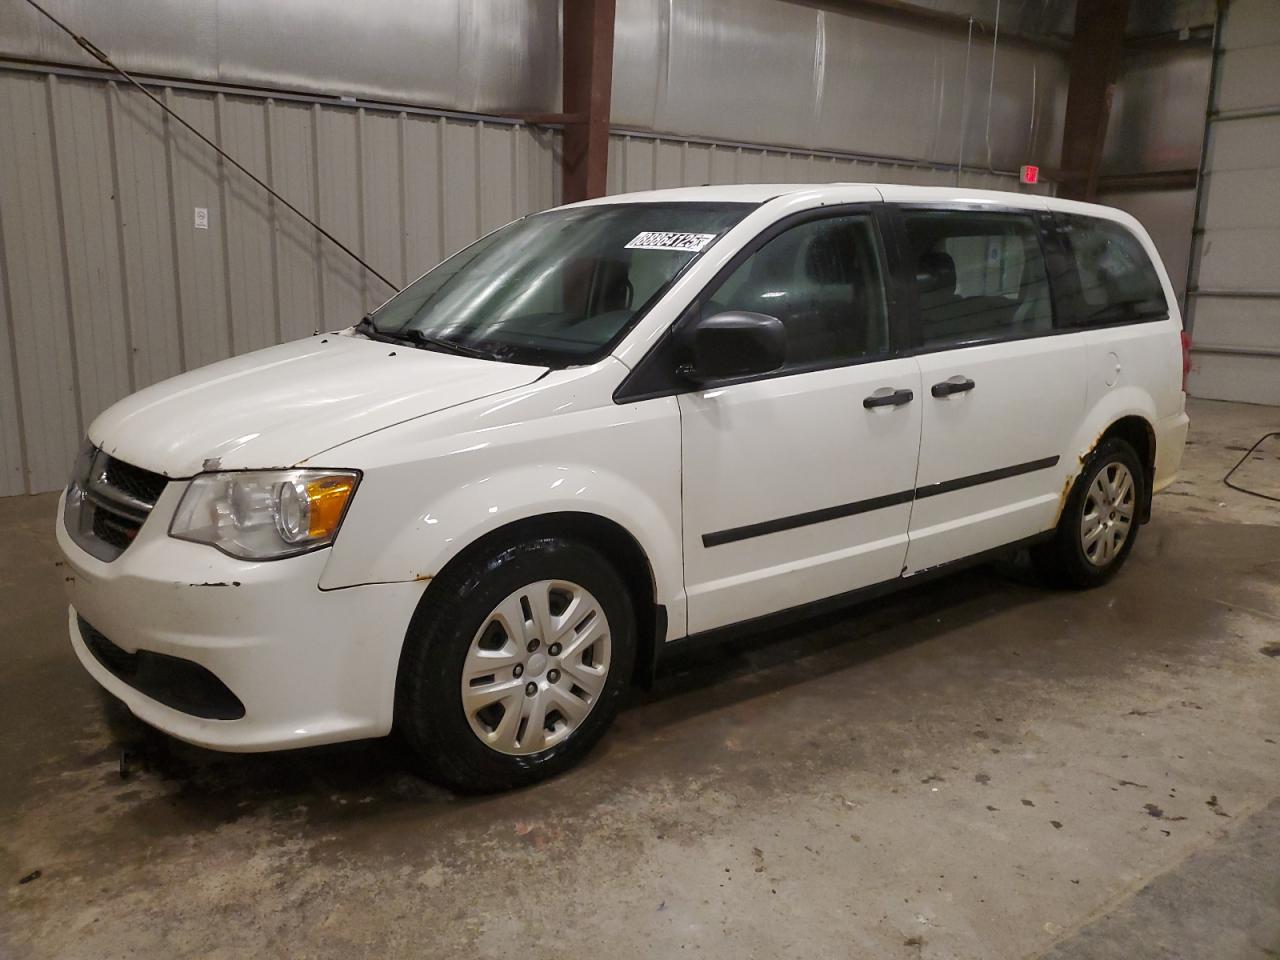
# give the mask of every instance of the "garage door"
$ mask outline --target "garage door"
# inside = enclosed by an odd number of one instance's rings
[[[1189,307],[1194,346],[1189,391],[1194,396],[1280,405],[1280,4],[1273,0],[1232,0],[1226,11],[1221,29],[1195,244],[1193,284]]]

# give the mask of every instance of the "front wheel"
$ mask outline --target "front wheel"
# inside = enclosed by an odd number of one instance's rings
[[[632,672],[636,647],[633,609],[626,587],[612,565],[591,546],[550,536],[478,554],[436,580],[415,617],[406,639],[397,692],[397,729],[430,776],[464,792],[480,792],[507,789],[541,780],[573,765],[595,744],[613,719]]]
[[[1145,494],[1145,475],[1137,454],[1127,442],[1118,438],[1110,438],[1100,443],[1087,460],[1069,495],[1052,539],[1032,549],[1032,560],[1038,570],[1051,582],[1081,588],[1098,586],[1111,578],[1123,564],[1132,549],[1140,527],[1139,508]]]

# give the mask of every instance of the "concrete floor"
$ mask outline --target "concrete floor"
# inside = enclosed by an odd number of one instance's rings
[[[92,684],[69,652],[51,529],[53,497],[0,500],[0,730],[0,883],[0,957],[213,957],[664,957],[1053,958],[1211,957],[1215,959],[1280,957],[1280,505],[1226,490],[1220,476],[1260,434],[1280,428],[1280,409],[1196,402],[1184,479],[1160,497],[1127,568],[1111,585],[1089,594],[1042,591],[1015,567],[968,572],[851,612],[692,660],[634,701],[585,766],[549,784],[499,797],[461,800],[405,774],[386,742],[250,757],[210,754],[152,735]],[[1280,440],[1273,440],[1241,478],[1280,487]],[[122,743],[137,756],[127,779],[118,773]]]

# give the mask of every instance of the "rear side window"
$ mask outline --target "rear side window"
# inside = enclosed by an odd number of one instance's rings
[[[787,329],[787,368],[833,364],[885,353],[888,347],[887,310],[875,228],[867,215],[833,217],[799,224],[775,236],[746,258],[714,291],[702,307],[703,317],[730,310],[765,314],[780,319]]]
[[[1160,282],[1150,259],[1138,239],[1120,224],[1095,218],[1071,215],[1060,217],[1061,231],[1067,242],[1079,284],[1074,291],[1068,285],[1064,315],[1065,325],[1077,327],[1137,322],[1163,318],[1168,315],[1168,308]]]
[[[1050,332],[1054,325],[1046,269],[1035,219],[1027,215],[950,211],[906,211],[904,220],[913,255],[919,310],[918,326],[921,345],[927,348],[974,342],[1020,338]]]

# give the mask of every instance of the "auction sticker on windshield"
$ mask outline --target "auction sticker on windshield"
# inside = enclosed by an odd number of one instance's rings
[[[645,249],[695,252],[700,251],[715,238],[714,234],[651,231],[639,233],[624,249]]]

